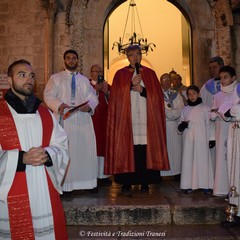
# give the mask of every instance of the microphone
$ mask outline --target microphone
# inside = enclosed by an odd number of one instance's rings
[[[137,75],[140,73],[139,70],[140,65],[139,64],[137,61],[135,64],[135,67]]]

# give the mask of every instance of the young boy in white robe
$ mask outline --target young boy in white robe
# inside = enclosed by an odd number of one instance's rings
[[[192,85],[187,88],[188,105],[183,108],[181,112],[180,123],[178,126],[178,132],[183,134],[183,143],[182,164],[181,175],[180,188],[184,190],[184,193],[188,194],[197,189],[201,189],[203,194],[210,194],[213,187],[213,170],[211,160],[210,152],[209,148],[211,147],[210,134],[212,129],[209,121],[210,108],[202,103],[202,99],[200,97],[200,91],[198,87],[194,85]]]
[[[215,177],[214,182],[213,195],[218,196],[225,196],[228,194],[229,190],[228,167],[227,164],[227,143],[228,133],[229,127],[231,123],[231,117],[225,114],[233,105],[237,103],[238,99],[233,97],[235,88],[237,84],[236,77],[236,73],[234,69],[230,66],[224,66],[219,69],[220,83],[221,91],[214,95],[213,104],[211,112],[211,120],[215,121],[216,139],[216,162]]]

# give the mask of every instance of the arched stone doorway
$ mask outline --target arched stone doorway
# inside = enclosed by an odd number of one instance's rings
[[[232,31],[233,19],[234,4],[230,0],[230,2],[222,0],[216,1],[213,0],[199,1],[171,0],[166,0],[176,6],[183,14],[191,27],[191,37],[192,41],[191,54],[192,58],[191,59],[192,64],[191,67],[191,82],[199,86],[200,86],[209,78],[208,67],[208,62],[211,57],[218,55],[222,57],[226,64],[230,64],[234,66],[238,58],[235,55],[232,50],[235,37],[238,34],[236,29]],[[112,11],[125,1],[121,0],[114,0],[109,5],[106,10],[104,15],[106,20]],[[235,43],[236,49],[238,45]],[[233,36],[230,34],[233,33]]]
[[[155,0],[149,1],[141,1],[135,0],[141,23],[143,33],[148,32],[147,34],[140,37],[147,38],[158,46],[151,52],[143,56],[142,64],[154,69],[159,77],[166,72],[170,72],[174,68],[183,78],[183,83],[189,85],[191,82],[192,65],[191,46],[191,28],[188,20],[176,6],[166,1],[159,1]],[[120,29],[123,29],[126,20],[127,12],[129,8],[130,1],[115,1],[115,5],[111,5],[110,11],[106,18],[104,29],[104,61],[105,75],[109,83],[111,84],[114,74],[118,68],[128,65],[128,62],[125,56],[118,54],[117,48],[112,50],[112,44],[120,37],[124,37]],[[127,36],[125,42],[128,39]]]
[[[56,21],[52,23],[52,27],[48,32],[49,38],[54,38],[52,55],[50,50],[46,51],[53,58],[52,63],[49,67],[50,73],[52,68],[54,72],[62,69],[62,53],[69,47],[74,48],[79,51],[81,65],[80,70],[83,74],[88,76],[91,65],[96,63],[109,67],[105,61],[104,42],[104,27],[109,16],[118,6],[127,0],[101,0],[97,1],[89,0],[72,1],[72,7],[68,11],[57,14]],[[167,0],[178,8],[188,20],[191,27],[191,36],[192,42],[191,53],[192,57],[191,78],[192,82],[200,86],[209,78],[208,69],[208,61],[212,56],[219,55],[223,57],[226,64],[236,65],[240,63],[238,56],[233,54],[233,42],[238,33],[237,25],[232,30],[233,20],[232,8],[229,1],[221,0],[216,1],[212,0],[204,0],[200,1],[192,0]],[[235,49],[238,49],[239,44],[235,41]],[[70,24],[66,25],[66,19],[68,19]],[[66,0],[65,2],[71,2]]]

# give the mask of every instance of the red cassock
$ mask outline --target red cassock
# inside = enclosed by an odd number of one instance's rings
[[[134,71],[135,70],[129,67],[124,67],[116,72],[111,89],[110,100],[109,98],[107,125],[106,144],[105,174],[115,174],[131,172],[135,172],[135,167],[133,145],[131,110],[131,101],[130,94],[131,82]],[[170,168],[167,151],[166,142],[166,128],[165,119],[164,100],[162,90],[158,79],[155,72],[147,67],[141,66],[140,73],[146,89],[147,95],[146,101],[147,107],[147,145],[146,168],[156,170],[169,170]]]
[[[108,104],[105,95],[101,90],[99,93],[99,103],[97,107],[96,106],[94,114],[92,117],[94,127],[96,138],[97,152],[97,156],[105,156],[106,140],[106,132],[107,118]],[[109,84],[108,89],[110,89],[110,85]],[[95,86],[91,84],[94,88],[95,88]]]

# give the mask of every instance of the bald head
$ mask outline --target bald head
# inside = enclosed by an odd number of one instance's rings
[[[160,78],[160,82],[162,87],[162,89],[166,91],[167,90],[171,87],[172,79],[171,80],[171,75],[167,73],[163,73],[165,74],[162,74]]]
[[[103,73],[102,69],[98,64],[94,64],[94,66],[93,64],[90,70],[90,76],[92,80],[97,81],[98,77],[98,75],[103,75]]]

